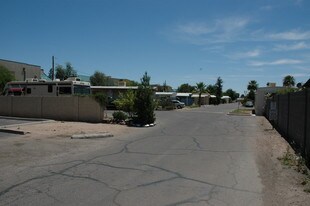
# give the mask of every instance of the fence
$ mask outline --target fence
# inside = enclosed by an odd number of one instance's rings
[[[281,95],[277,95],[272,98],[274,99],[268,99],[266,103],[265,111],[265,115],[268,120],[272,120],[271,113],[271,103],[275,101],[277,117],[275,120],[271,121],[274,126],[285,139],[291,144],[295,151],[299,153],[304,157],[306,161],[308,166],[310,165],[310,88],[302,91]]]
[[[38,97],[16,96],[0,96],[0,115],[5,116],[23,117],[34,118],[44,118],[58,120],[72,121],[95,122],[102,122],[103,118],[103,110],[99,104],[95,100],[90,97],[75,96],[59,97]]]

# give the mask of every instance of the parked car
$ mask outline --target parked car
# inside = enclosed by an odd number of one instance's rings
[[[252,101],[248,101],[243,105],[246,107],[253,107],[254,106]]]
[[[171,100],[174,105],[175,108],[180,109],[185,107],[185,103],[181,102],[178,100]]]

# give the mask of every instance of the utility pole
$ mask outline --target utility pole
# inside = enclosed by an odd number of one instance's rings
[[[54,56],[52,56],[52,81],[54,81],[55,77],[54,63]]]

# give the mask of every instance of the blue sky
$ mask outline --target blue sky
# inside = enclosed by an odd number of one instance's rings
[[[267,82],[275,82],[280,86],[284,76],[289,74],[294,76],[297,82],[305,82],[310,76],[310,1],[302,0],[146,0],[1,0],[0,23],[1,27],[0,38],[1,43],[0,58],[40,65],[47,73],[51,66],[51,57],[55,55],[57,64],[71,63],[79,74],[92,75],[97,70],[116,78],[125,78],[139,81],[146,70],[151,77],[151,82],[161,84],[165,81],[175,89],[182,83],[195,84],[202,81],[206,84],[214,84],[218,76],[224,80],[224,90],[231,88],[243,94],[249,81],[256,80],[260,86],[265,86]]]

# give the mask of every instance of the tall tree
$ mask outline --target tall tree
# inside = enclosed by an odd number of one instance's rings
[[[77,74],[76,70],[75,70],[70,62],[66,62],[65,65],[66,67],[65,72],[66,78],[72,77],[76,77],[77,75]]]
[[[256,91],[258,87],[258,84],[256,80],[251,80],[248,84],[247,88],[248,90],[252,90]]]
[[[283,80],[283,86],[290,87],[295,86],[295,79],[292,75],[288,75],[284,77]]]
[[[61,65],[56,65],[55,70],[56,76],[55,74],[56,79],[64,80],[65,78],[65,70],[63,66]]]
[[[177,92],[184,93],[190,93],[194,91],[195,89],[195,87],[190,85],[187,83],[183,84],[182,84],[178,87]]]
[[[146,71],[144,75],[141,79],[141,84],[140,84],[136,93],[134,105],[134,109],[135,109],[137,116],[137,120],[136,118],[135,122],[144,125],[156,122],[155,121],[155,114],[154,112],[155,108],[155,104],[153,98],[153,93],[152,89],[150,85],[150,75],[149,77]]]
[[[6,84],[7,83],[14,80],[15,79],[11,72],[5,67],[1,65],[0,66],[0,94],[1,94]]]
[[[208,85],[206,89],[207,89],[207,91],[211,94],[216,94],[216,85],[210,85],[212,84]]]
[[[215,85],[216,89],[216,94],[217,104],[220,104],[223,91],[222,92],[223,86],[223,79],[222,81],[221,77],[218,77]]]
[[[201,105],[201,97],[202,93],[206,92],[206,85],[202,82],[198,82],[200,83],[196,83],[196,85],[195,90],[199,93],[198,104],[200,107]]]
[[[103,73],[99,71],[95,71],[95,73],[91,76],[90,77],[90,81],[92,86],[106,86],[107,84],[107,76]]]
[[[65,66],[65,67],[61,65],[56,65],[55,72],[56,70],[56,78],[62,80],[64,80],[70,77],[74,77],[77,76],[77,73],[72,66],[70,62],[67,62]]]
[[[168,92],[173,90],[171,86],[167,85],[166,81],[162,84],[164,85],[158,85],[157,87],[157,91],[162,92]]]
[[[232,89],[228,89],[223,93],[226,95],[230,97],[232,101],[236,100],[239,96],[239,93],[238,93]]]
[[[248,84],[247,88],[249,91],[248,96],[247,94],[247,98],[253,101],[255,101],[255,91],[257,90],[258,86],[258,85],[257,81],[253,80],[251,80]]]

